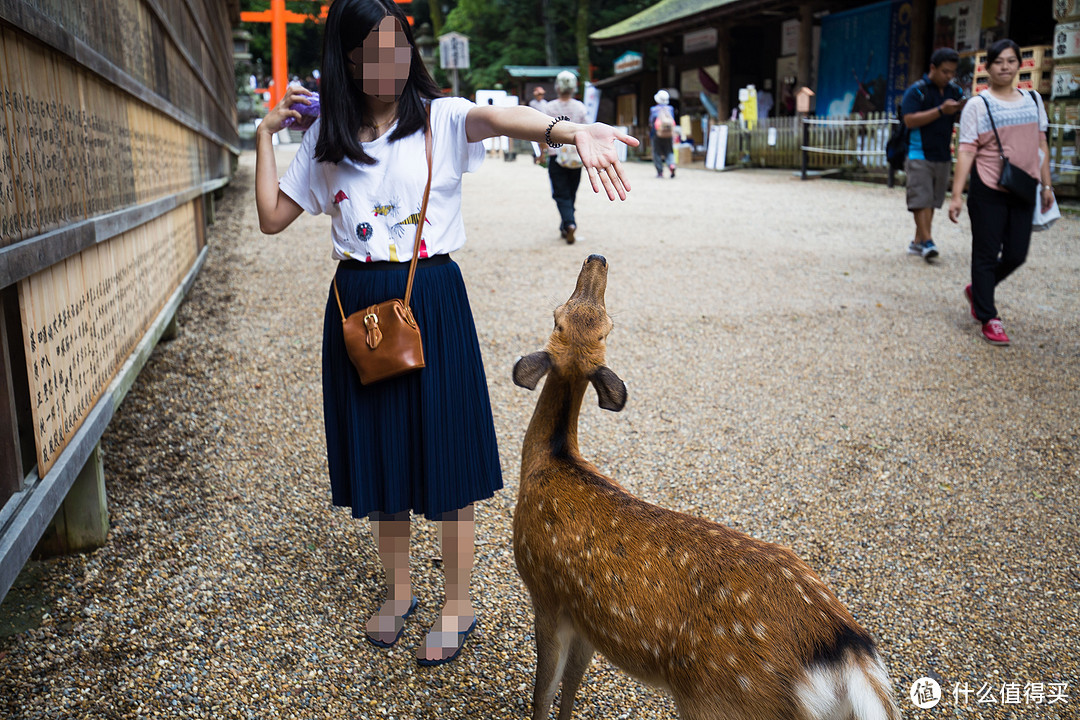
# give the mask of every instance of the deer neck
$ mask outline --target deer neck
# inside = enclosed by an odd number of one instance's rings
[[[584,394],[589,382],[583,378],[572,380],[550,373],[546,380],[524,440],[522,456],[522,475],[537,462],[560,457],[571,459],[580,458],[577,430],[580,410]]]

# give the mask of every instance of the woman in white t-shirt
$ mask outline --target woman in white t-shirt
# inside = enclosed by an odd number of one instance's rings
[[[291,85],[280,103],[263,120],[257,134],[256,200],[261,230],[268,235],[282,231],[304,211],[330,214],[336,283],[346,315],[378,302],[403,297],[427,174],[424,129],[429,110],[433,146],[433,178],[411,302],[421,333],[427,367],[417,372],[362,387],[345,351],[341,318],[332,287],[328,287],[323,346],[323,383],[328,462],[333,504],[350,507],[355,518],[370,516],[388,586],[387,600],[367,622],[366,638],[382,648],[395,644],[418,600],[411,595],[408,558],[411,511],[442,522],[446,603],[416,657],[421,664],[439,664],[455,658],[476,623],[469,592],[474,542],[473,503],[492,496],[502,485],[496,439],[477,336],[459,267],[448,256],[466,241],[460,207],[462,174],[477,169],[484,158],[483,139],[498,136],[576,145],[595,192],[602,186],[612,201],[629,191],[613,142],[617,139],[635,146],[638,141],[605,125],[554,121],[530,107],[479,107],[462,98],[443,98],[419,56],[405,15],[391,0],[336,0],[330,7],[325,27],[319,119],[308,131],[292,163],[279,184],[271,137],[289,117],[300,119],[294,103],[310,104],[307,90]]]

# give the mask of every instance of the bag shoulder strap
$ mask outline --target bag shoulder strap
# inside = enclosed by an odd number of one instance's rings
[[[404,305],[408,308],[410,307],[411,293],[419,255],[419,251],[429,198],[432,179],[432,138],[430,124],[430,103],[427,108],[427,117],[425,123],[425,148],[427,167],[427,179],[418,223],[413,255],[410,266],[404,300]],[[340,298],[335,274],[333,281],[335,296],[344,323],[346,318]]]
[[[1003,153],[1003,148],[992,115],[989,102],[985,95],[979,95],[986,105],[988,117],[995,136],[995,138],[999,148],[999,155],[1002,159],[1006,159]]]
[[[430,122],[431,105],[429,101],[426,109],[427,115],[425,122],[425,150],[427,166],[427,178],[414,244],[414,251],[410,266],[404,299],[405,308],[410,308],[411,293],[417,264],[428,204],[432,180],[432,136]]]
[[[925,107],[927,98],[926,88],[927,90],[927,83],[924,78],[920,78],[915,84],[915,87],[920,94],[921,102],[921,109],[924,110],[929,109]]]
[[[921,78],[912,86],[920,95],[920,111],[926,110],[926,95],[925,90],[927,85],[925,78]],[[897,119],[900,121],[899,126],[898,136],[910,136],[912,129],[906,126],[903,122],[903,115],[899,109],[902,105],[902,98],[897,104]]]
[[[990,105],[985,95],[980,94],[979,97],[981,97],[986,105],[988,117],[990,121],[999,149],[999,154],[1002,159],[1006,159],[1003,153],[1003,148],[990,109]],[[1028,95],[1032,100],[1036,107],[1036,126],[1038,126],[1039,119],[1038,114],[1039,104],[1032,91],[1028,91]]]
[[[343,322],[347,319],[344,313],[340,298],[336,281],[336,273],[333,280],[334,291],[337,302],[339,307],[339,311],[341,314]]]

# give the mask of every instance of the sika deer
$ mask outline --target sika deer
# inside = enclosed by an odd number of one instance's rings
[[[546,373],[547,379],[523,442],[520,488],[513,523],[514,559],[534,602],[537,670],[533,699],[533,720],[546,720],[560,679],[563,691],[559,719],[569,720],[577,690],[595,649],[639,680],[671,692],[683,719],[894,720],[900,718],[885,669],[870,637],[808,565],[785,547],[761,541],[717,523],[657,507],[635,497],[580,456],[577,439],[578,414],[589,382],[596,388],[601,408],[618,411],[626,404],[626,386],[605,364],[605,339],[613,327],[604,305],[608,262],[594,254],[585,261],[572,297],[555,311],[555,327],[544,350],[520,359],[513,368],[514,383],[532,390]]]

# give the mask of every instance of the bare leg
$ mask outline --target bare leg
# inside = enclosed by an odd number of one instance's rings
[[[475,520],[473,504],[457,511],[445,514],[441,526],[446,601],[439,618],[431,629],[422,648],[418,650],[417,657],[438,660],[452,655],[458,647],[458,634],[469,628],[475,618],[469,590],[474,559],[475,543]]]
[[[916,227],[916,233],[915,240],[920,243],[924,243],[927,240],[932,239],[932,221],[934,212],[934,208],[921,208],[913,211]]]
[[[392,642],[401,626],[400,617],[408,611],[411,601],[411,589],[409,559],[410,523],[408,510],[394,515],[378,515],[384,519],[378,520],[372,514],[372,530],[375,537],[379,555],[384,568],[387,586],[387,600],[377,613],[370,618],[366,626],[369,636],[384,642]]]

